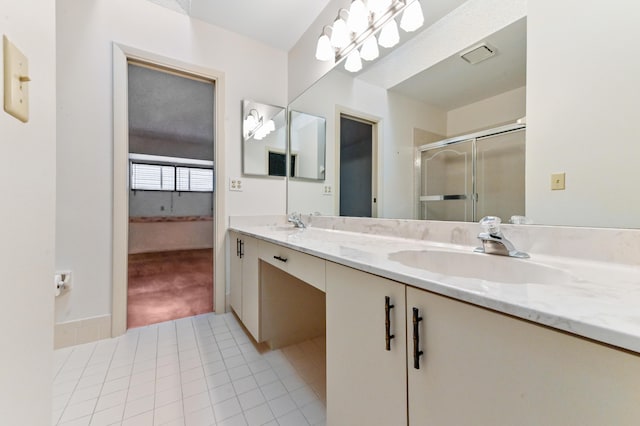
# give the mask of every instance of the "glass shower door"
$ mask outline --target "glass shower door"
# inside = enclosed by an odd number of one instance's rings
[[[420,153],[421,169],[420,218],[428,220],[469,221],[473,220],[474,207],[473,198],[473,138],[467,141],[459,142],[454,145],[448,145],[426,149]]]
[[[525,215],[525,129],[518,130],[484,137],[476,139],[476,177],[477,209],[476,220],[485,216],[491,215],[499,216],[502,220],[506,224],[513,215]]]

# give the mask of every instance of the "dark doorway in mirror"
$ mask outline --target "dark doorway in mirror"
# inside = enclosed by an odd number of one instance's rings
[[[370,217],[375,217],[375,206],[377,202],[375,194],[374,139],[374,131],[375,123],[341,113],[340,120],[340,126],[339,197],[339,216]]]

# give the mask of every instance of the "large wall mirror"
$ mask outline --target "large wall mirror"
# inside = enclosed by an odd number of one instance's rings
[[[327,149],[326,181],[321,185],[305,182],[289,182],[288,211],[315,212],[330,215],[351,215],[417,219],[476,221],[479,213],[495,209],[507,223],[511,215],[526,215],[524,205],[526,86],[526,17],[520,16],[507,24],[495,22],[496,30],[489,32],[484,27],[479,38],[473,38],[471,42],[453,42],[446,48],[439,47],[441,57],[432,57],[428,62],[422,58],[421,47],[431,36],[428,28],[360,73],[351,74],[338,65],[293,102],[289,108],[327,117]],[[456,21],[454,7],[461,2],[450,2],[453,11],[442,20]],[[508,128],[517,132],[508,137],[497,136]],[[363,205],[344,208],[347,201],[351,204],[360,198]],[[469,143],[448,144],[452,140]]]
[[[243,135],[242,142],[242,175],[261,176],[285,177],[287,168],[286,162],[287,156],[287,131],[286,108],[260,103],[245,99],[242,103],[242,115],[243,119],[242,126]]]
[[[432,7],[444,11],[436,21],[416,32],[413,37],[356,73],[348,73],[340,63],[291,103],[290,108],[327,118],[327,148],[326,179],[323,183],[289,181],[288,186],[288,211],[317,212],[328,215],[357,215],[396,218],[476,221],[481,214],[497,214],[507,223],[512,215],[525,215],[534,225],[640,228],[640,193],[637,188],[640,145],[634,142],[640,132],[640,122],[636,118],[640,105],[637,84],[640,61],[625,50],[631,35],[638,35],[637,20],[629,8],[613,8],[604,3],[590,3],[580,15],[551,3],[521,0],[434,0],[422,3],[427,18]],[[357,150],[366,156],[355,158],[345,141],[353,122],[366,124],[355,131],[370,148]],[[358,214],[343,212],[344,198],[345,188],[364,199]],[[601,41],[601,16],[609,17],[604,27],[608,41],[595,59],[590,53]],[[352,164],[365,164],[365,174],[354,177]],[[555,188],[554,176],[564,176],[565,188]],[[460,137],[466,142],[454,145],[445,143]],[[505,136],[499,129],[507,127],[515,131]]]

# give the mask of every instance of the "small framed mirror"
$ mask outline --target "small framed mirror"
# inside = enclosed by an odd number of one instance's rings
[[[324,181],[325,177],[326,137],[326,122],[325,118],[305,113],[292,110],[290,113],[290,137],[289,142],[290,162],[289,177],[293,179]]]
[[[259,103],[249,100],[243,100],[242,107],[242,130],[243,134],[242,145],[242,175],[282,177],[286,176],[287,141],[286,110],[282,107]]]

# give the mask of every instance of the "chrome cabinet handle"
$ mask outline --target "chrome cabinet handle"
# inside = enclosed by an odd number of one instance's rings
[[[273,255],[274,259],[279,260],[279,261],[284,262],[286,263],[288,259],[277,255]]]
[[[391,351],[391,339],[395,338],[395,336],[391,334],[391,330],[390,311],[395,306],[390,303],[390,297],[385,295],[385,347],[387,351]]]
[[[419,350],[419,323],[424,319],[421,317],[419,317],[419,313],[418,309],[414,307],[413,310],[413,351],[414,369],[420,369],[420,356],[423,356],[423,351]]]

